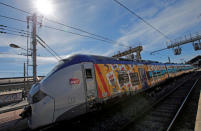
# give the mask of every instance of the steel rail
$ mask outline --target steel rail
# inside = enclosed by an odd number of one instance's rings
[[[11,86],[19,86],[24,84],[24,82],[17,82],[13,83],[5,84],[0,84],[0,87]],[[29,84],[33,84],[33,81],[29,81]]]
[[[185,103],[189,97],[190,94],[194,88],[196,84],[197,84],[201,77],[199,78],[198,78],[188,93],[181,105],[176,114],[169,125],[166,131],[169,131],[172,127],[175,121],[178,117],[178,116],[182,109]]]
[[[28,105],[29,104],[25,104],[11,108],[3,110],[0,111],[0,114],[9,112],[14,111],[19,109],[23,109],[24,107]]]

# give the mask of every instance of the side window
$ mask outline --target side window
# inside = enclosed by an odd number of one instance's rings
[[[87,79],[93,78],[92,77],[92,70],[90,69],[85,69],[85,74]]]
[[[152,77],[151,71],[148,71],[147,73],[148,79],[151,79]]]
[[[139,84],[139,80],[138,75],[135,71],[135,73],[129,73],[131,80],[132,86],[138,85]]]
[[[119,83],[122,87],[126,82],[127,84],[129,82],[129,78],[127,73],[125,72],[121,72],[123,73],[119,73],[118,76]]]
[[[144,68],[138,68],[139,73],[140,75],[140,79],[141,81],[146,80],[146,78]]]

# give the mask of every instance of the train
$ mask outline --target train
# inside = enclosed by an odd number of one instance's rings
[[[101,56],[92,55],[76,54],[78,55],[73,55],[61,60],[46,77],[43,78],[40,82],[33,85],[29,92],[28,97],[28,101],[29,105],[25,108],[23,113],[27,115],[21,115],[28,119],[28,124],[31,129],[35,129],[41,127],[57,122],[71,119],[96,109],[101,105],[112,99],[116,98],[121,99],[120,95],[133,95],[137,93],[137,92],[141,92],[153,87],[166,80],[181,75],[190,71],[194,69],[194,67],[190,65],[184,64],[177,64],[161,63],[146,61],[134,61],[120,58],[116,58]]]

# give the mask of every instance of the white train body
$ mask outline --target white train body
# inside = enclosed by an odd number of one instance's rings
[[[94,73],[92,73],[92,78],[86,80],[85,74],[83,74],[84,69],[91,69],[91,71],[94,71],[93,64],[88,62],[70,65],[59,69],[65,63],[61,62],[50,74],[39,83],[33,86],[29,94],[29,101],[32,110],[31,117],[28,118],[28,123],[30,128],[36,128],[45,125],[53,123],[53,122],[71,118],[81,114],[86,113],[87,107],[86,101],[96,98],[97,94]]]
[[[93,109],[94,105],[98,105],[98,104],[123,92],[133,91],[134,92],[141,89],[145,89],[152,85],[156,84],[160,77],[164,76],[164,79],[168,77],[167,73],[164,73],[159,76],[159,75],[153,79],[151,77],[152,73],[148,73],[152,70],[149,66],[144,67],[142,63],[137,66],[137,63],[125,61],[119,61],[112,58],[102,57],[95,57],[84,55],[76,55],[63,60],[43,79],[43,80],[33,86],[30,91],[28,97],[28,101],[31,108],[31,114],[28,118],[29,127],[33,129],[59,121],[66,119],[70,119],[77,116],[85,113]],[[164,65],[161,69],[165,70]],[[128,75],[122,74],[126,72]],[[146,70],[147,74],[144,74]]]

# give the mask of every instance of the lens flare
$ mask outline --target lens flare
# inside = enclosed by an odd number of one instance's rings
[[[36,6],[37,11],[43,15],[51,15],[53,12],[53,4],[51,0],[36,0],[35,6]]]

